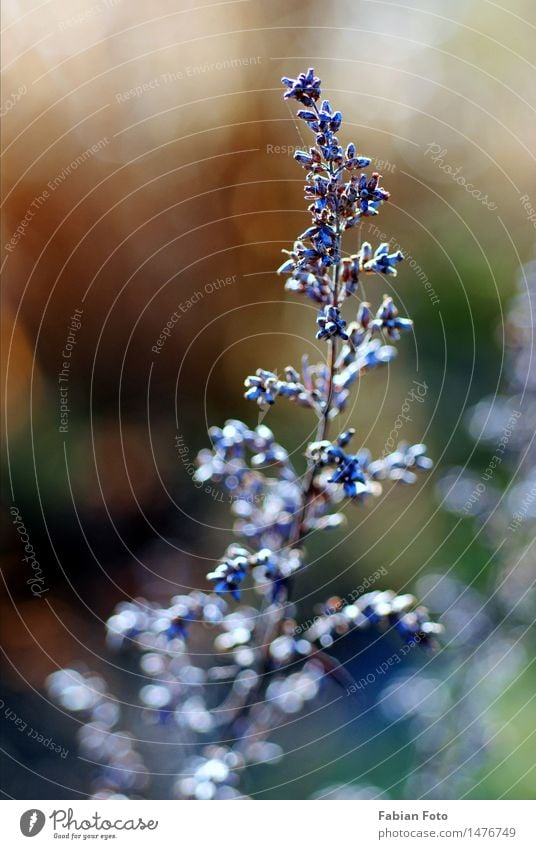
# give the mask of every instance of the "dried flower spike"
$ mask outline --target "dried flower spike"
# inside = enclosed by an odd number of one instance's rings
[[[359,297],[360,274],[395,277],[403,255],[382,242],[375,251],[367,241],[359,247],[353,231],[365,216],[377,215],[388,196],[377,172],[363,173],[372,160],[358,153],[354,143],[339,144],[344,116],[322,97],[320,80],[311,68],[294,79],[284,76],[285,98],[301,104],[297,114],[312,135],[311,147],[294,155],[305,172],[305,198],[312,222],[296,239],[278,273],[287,275],[286,290],[308,296],[320,305],[316,333],[326,357],[315,364],[303,357],[301,371],[287,365],[281,374],[261,368],[245,378],[245,397],[265,409],[282,396],[310,410],[317,433],[306,449],[306,473],[300,476],[287,452],[264,423],[252,428],[235,418],[209,430],[212,447],[199,452],[195,483],[223,489],[230,497],[236,538],[206,577],[214,590],[174,596],[164,608],[143,599],[120,604],[108,623],[108,641],[113,648],[137,649],[141,656],[141,671],[146,680],[139,693],[143,720],[187,735],[189,757],[178,763],[172,792],[181,799],[244,799],[239,780],[248,763],[271,762],[281,757],[282,749],[268,738],[277,726],[317,696],[337,665],[327,653],[355,630],[391,631],[407,644],[433,648],[441,628],[411,596],[375,590],[348,604],[330,599],[312,626],[298,631],[292,588],[307,565],[307,536],[313,532],[339,528],[344,519],[340,503],[347,499],[359,506],[367,499],[377,497],[389,482],[411,484],[432,465],[422,444],[401,444],[387,456],[376,459],[360,444],[350,453],[348,444],[358,442],[354,428],[347,428],[332,440],[328,428],[348,403],[352,386],[374,369],[391,362],[397,351],[374,336],[383,333],[393,342],[413,326],[409,319],[400,318],[392,297],[386,295],[376,309]],[[149,775],[139,755],[118,731],[119,713],[100,679],[87,679],[68,669],[51,677],[50,690],[63,705],[84,714],[83,738],[93,758],[103,764],[95,785],[97,799],[139,792]],[[351,309],[356,317],[348,326],[342,311],[348,298],[358,299]],[[343,236],[350,230],[353,253],[343,253]]]

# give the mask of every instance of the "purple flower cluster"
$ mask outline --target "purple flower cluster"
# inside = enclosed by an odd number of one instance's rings
[[[355,254],[343,255],[342,236],[367,216],[376,215],[389,194],[380,184],[380,175],[362,173],[372,160],[358,154],[352,142],[343,149],[337,137],[343,116],[321,97],[320,81],[312,69],[294,79],[284,78],[285,98],[300,102],[299,116],[314,135],[314,145],[294,156],[306,172],[305,195],[313,222],[298,238],[279,272],[288,274],[287,290],[306,294],[320,304],[317,338],[326,341],[327,360],[312,364],[304,357],[299,371],[287,365],[282,376],[261,368],[245,379],[246,398],[265,408],[279,397],[289,398],[316,416],[316,436],[305,451],[306,471],[301,474],[271,430],[262,423],[254,428],[235,418],[209,430],[212,447],[199,453],[195,480],[222,488],[230,495],[234,532],[241,542],[232,543],[207,575],[213,592],[192,591],[172,598],[165,607],[140,599],[121,604],[108,622],[108,644],[117,649],[138,651],[145,683],[140,692],[143,722],[182,734],[194,753],[178,766],[172,793],[181,798],[212,799],[245,798],[239,787],[242,772],[249,763],[276,761],[282,754],[279,746],[269,738],[278,724],[316,697],[332,674],[334,661],[325,651],[352,629],[374,628],[397,633],[404,642],[417,641],[430,648],[441,629],[410,596],[386,592],[373,592],[316,619],[314,626],[300,634],[292,597],[293,585],[307,565],[305,544],[310,533],[339,527],[345,519],[340,506],[347,499],[359,505],[370,496],[379,496],[385,483],[414,483],[418,472],[432,467],[424,445],[401,444],[390,455],[374,460],[363,445],[351,454],[347,448],[356,431],[349,427],[333,441],[328,434],[331,421],[345,408],[353,384],[372,369],[390,362],[397,351],[383,337],[395,342],[413,323],[400,317],[391,297],[385,296],[375,313],[367,301],[357,302],[354,319],[348,325],[341,312],[346,299],[358,295],[360,274],[395,277],[402,255],[382,244],[374,251],[366,241]],[[98,794],[115,794],[107,761],[99,780]],[[69,681],[63,691],[55,679],[54,688],[66,703]],[[87,722],[93,729],[96,719],[89,712]]]
[[[301,552],[296,549],[292,549],[287,552],[275,552],[268,548],[263,548],[254,553],[249,552],[246,548],[233,544],[229,548],[223,561],[216,566],[215,570],[207,575],[208,579],[214,582],[215,592],[221,594],[230,593],[236,601],[240,598],[240,586],[247,576],[252,573],[255,567],[264,566],[264,578],[271,591],[273,600],[277,599],[285,588],[289,577],[301,567]]]
[[[344,604],[335,598],[330,599],[329,611],[317,616],[313,625],[305,634],[306,638],[318,644],[323,648],[330,648],[334,641],[354,629],[365,630],[373,626],[379,630],[393,628],[408,643],[418,643],[429,647],[435,645],[436,639],[442,630],[440,625],[430,620],[429,613],[425,607],[415,607],[416,601],[411,594],[397,595],[391,591],[374,591],[363,595],[350,604]]]
[[[333,110],[328,100],[323,100],[319,109],[316,104],[320,96],[318,80],[311,69],[294,80],[283,77],[283,84],[288,88],[285,97],[295,99],[309,108],[298,111],[297,115],[313,133],[315,141],[308,151],[297,151],[294,158],[307,172],[304,191],[313,223],[297,238],[291,251],[286,251],[288,258],[279,269],[280,274],[291,274],[285,287],[291,291],[302,292],[329,308],[337,309],[344,298],[354,293],[357,287],[359,271],[392,274],[402,257],[400,253],[389,255],[387,245],[381,244],[374,254],[368,242],[363,246],[359,254],[350,258],[342,257],[341,244],[343,232],[358,225],[362,218],[377,214],[382,203],[389,199],[389,193],[380,184],[380,174],[374,171],[370,176],[351,172],[362,171],[370,165],[372,159],[357,154],[355,144],[349,143],[344,150],[336,135],[342,125],[342,113]],[[336,328],[318,337],[327,338],[342,329],[337,314],[333,313],[329,316],[323,313],[321,318]],[[321,333],[326,328],[321,324]]]
[[[330,477],[324,478],[326,484],[342,484],[344,493],[347,497],[361,500],[368,495],[380,495],[382,491],[381,486],[378,482],[383,480],[400,481],[404,483],[415,483],[417,479],[415,472],[429,470],[432,466],[432,461],[426,455],[426,446],[419,444],[411,446],[406,443],[400,443],[396,450],[383,458],[372,460],[369,452],[363,448],[354,455],[346,453],[343,449],[353,437],[354,430],[350,429],[339,436],[335,444],[327,440],[310,443],[307,454],[313,461],[317,469],[328,467],[336,467]]]
[[[248,388],[245,397],[249,400],[254,400],[260,406],[272,405],[278,395],[294,400],[302,406],[310,406],[310,398],[303,385],[299,382],[300,376],[294,368],[288,365],[285,369],[285,379],[280,379],[275,373],[262,369],[257,369],[256,374],[245,378],[244,385]]]
[[[317,321],[319,329],[316,335],[316,339],[322,339],[337,336],[344,340],[348,340],[348,335],[345,331],[346,321],[340,317],[340,308],[330,305],[325,307],[320,312]]]

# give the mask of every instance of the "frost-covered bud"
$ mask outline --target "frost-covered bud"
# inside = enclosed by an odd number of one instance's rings
[[[341,318],[339,308],[332,306],[326,306],[320,313],[317,319],[317,323],[320,328],[316,335],[317,339],[329,338],[337,336],[344,340],[348,340],[348,336],[344,329],[346,326],[346,321]]]
[[[405,318],[400,318],[396,307],[391,297],[385,295],[382,303],[371,325],[373,330],[380,331],[384,331],[391,338],[395,340],[400,339],[400,332],[406,332],[412,330],[413,326],[412,320]]]

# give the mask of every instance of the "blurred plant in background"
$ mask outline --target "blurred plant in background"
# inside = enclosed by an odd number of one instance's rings
[[[517,292],[506,315],[506,377],[503,392],[482,399],[467,414],[467,427],[476,448],[484,446],[483,472],[456,467],[443,476],[437,487],[445,507],[458,517],[471,520],[475,526],[475,540],[482,536],[489,558],[470,583],[447,574],[430,574],[418,581],[418,589],[438,611],[449,636],[450,652],[442,652],[438,673],[411,675],[411,696],[407,696],[409,677],[403,673],[387,685],[379,701],[388,720],[410,719],[412,736],[417,750],[417,763],[407,779],[406,795],[411,798],[462,798],[468,793],[472,798],[491,797],[481,786],[494,772],[508,770],[507,758],[495,765],[497,740],[513,720],[523,721],[522,713],[530,698],[513,712],[509,699],[526,673],[536,599],[535,590],[534,550],[536,509],[536,463],[534,423],[536,419],[536,372],[533,346],[536,297],[536,262],[532,262],[519,272]],[[517,799],[518,789],[504,781],[506,793]],[[507,701],[506,717],[501,718],[500,701]]]
[[[279,273],[288,275],[286,289],[308,296],[320,305],[316,337],[327,344],[327,361],[311,365],[304,357],[300,371],[289,365],[282,376],[262,368],[245,379],[246,397],[263,409],[284,397],[310,410],[316,421],[316,433],[306,450],[307,467],[301,475],[270,429],[261,422],[254,429],[234,418],[211,430],[212,448],[200,452],[196,480],[223,488],[230,497],[239,543],[232,543],[208,577],[214,592],[193,591],[174,596],[167,607],[142,599],[121,603],[107,623],[109,645],[130,655],[140,653],[141,708],[129,707],[124,717],[101,677],[67,668],[49,676],[49,691],[62,707],[85,717],[80,736],[82,756],[100,766],[92,790],[96,798],[128,798],[143,794],[202,799],[245,798],[241,778],[247,764],[277,762],[283,748],[271,739],[283,725],[317,698],[325,682],[334,680],[350,694],[360,687],[330,653],[345,635],[353,631],[394,632],[406,647],[433,647],[441,626],[431,621],[425,608],[416,606],[412,595],[376,590],[348,599],[331,597],[308,627],[300,627],[292,589],[308,562],[304,544],[316,531],[337,528],[345,521],[341,508],[346,498],[358,505],[381,494],[383,483],[414,484],[418,472],[432,467],[424,445],[403,443],[375,460],[363,446],[354,454],[347,448],[356,432],[348,427],[334,440],[328,435],[332,420],[346,407],[351,388],[373,369],[391,362],[396,352],[391,343],[413,327],[411,320],[400,316],[392,298],[385,294],[375,312],[367,301],[358,302],[356,319],[348,325],[341,312],[345,301],[357,298],[360,275],[396,275],[402,252],[390,253],[387,243],[374,248],[366,241],[351,256],[342,253],[344,231],[357,228],[366,217],[375,216],[390,194],[380,186],[380,175],[362,173],[372,160],[357,154],[354,143],[343,149],[337,137],[343,117],[321,98],[320,81],[311,69],[294,79],[283,78],[286,99],[296,99],[302,108],[297,113],[314,135],[314,144],[307,150],[295,152],[294,158],[306,171],[305,195],[313,223],[297,239]],[[165,791],[150,782],[159,773],[159,746],[176,747],[175,771]],[[261,601],[259,605],[240,603],[245,587]],[[385,570],[372,575],[371,583],[378,581]]]

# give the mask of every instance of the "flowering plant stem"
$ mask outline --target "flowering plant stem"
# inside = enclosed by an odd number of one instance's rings
[[[316,138],[309,151],[296,151],[295,160],[307,171],[304,190],[313,223],[296,240],[279,272],[287,276],[286,289],[313,299],[319,306],[316,337],[327,344],[326,360],[312,365],[304,357],[301,372],[287,365],[283,377],[261,368],[245,379],[246,397],[264,409],[282,397],[309,410],[317,417],[316,434],[306,449],[306,468],[301,480],[287,452],[264,422],[253,429],[235,418],[209,431],[213,448],[199,452],[196,481],[220,483],[232,494],[235,532],[245,543],[232,543],[208,577],[214,586],[211,593],[195,590],[173,597],[166,608],[140,598],[122,603],[107,624],[111,645],[135,647],[142,653],[143,674],[155,682],[140,688],[144,720],[180,731],[190,746],[191,735],[199,735],[199,751],[179,767],[174,793],[181,798],[244,798],[238,789],[241,769],[250,763],[273,761],[281,747],[266,739],[269,733],[315,698],[328,677],[346,685],[347,673],[328,652],[338,639],[358,629],[394,630],[407,644],[433,647],[440,628],[412,596],[374,589],[348,601],[330,599],[308,627],[298,626],[292,588],[299,572],[306,567],[303,543],[311,533],[339,527],[347,519],[340,509],[342,500],[359,506],[382,493],[382,483],[416,483],[417,473],[432,467],[424,445],[401,443],[392,453],[374,460],[363,446],[354,454],[346,450],[356,431],[349,427],[332,440],[330,423],[345,410],[352,386],[371,371],[392,362],[400,334],[414,329],[411,320],[399,316],[392,297],[385,295],[375,315],[366,301],[359,302],[356,319],[348,325],[341,312],[346,302],[358,294],[360,274],[394,278],[403,255],[382,244],[374,251],[366,241],[354,255],[342,256],[343,235],[377,212],[390,195],[380,184],[380,175],[361,173],[372,161],[357,154],[353,142],[343,150],[336,135],[343,117],[321,98],[320,82],[311,68],[296,79],[283,78],[286,99],[294,99],[304,107],[298,113]],[[119,789],[136,789],[142,770],[137,752],[127,749],[120,734],[115,747],[113,727],[118,720],[103,687],[90,699],[87,680],[72,670],[62,670],[50,686],[68,704],[73,704],[73,679],[82,705],[90,705],[85,733],[91,755],[101,745],[103,769],[98,792],[106,797]],[[187,649],[194,622],[218,629],[212,648],[202,656],[214,658],[212,666],[195,665],[196,653]],[[251,598],[262,595],[261,605],[241,603],[243,584]],[[136,770],[124,769],[125,758],[136,765]],[[105,747],[98,735],[105,724]]]
[[[261,655],[258,685],[228,723],[227,728],[230,734],[236,722],[242,719],[261,692],[266,683],[266,678],[270,673],[269,648],[272,641],[277,634],[284,611],[285,604],[291,601],[294,581],[291,577],[286,584],[284,600],[274,604],[265,599],[259,617],[266,616],[268,621],[257,651]],[[296,520],[294,534],[289,547],[299,547],[308,533],[305,526],[308,508],[313,495],[315,475],[319,464],[309,458],[302,486],[302,502]],[[327,357],[328,379],[325,405],[319,416],[316,438],[317,443],[328,438],[334,375],[337,369],[337,338],[330,338],[327,343],[328,349]],[[333,304],[337,303],[339,264],[333,267],[333,283],[332,292]],[[337,215],[336,221],[337,243],[336,252],[340,255],[340,241],[339,220]]]

